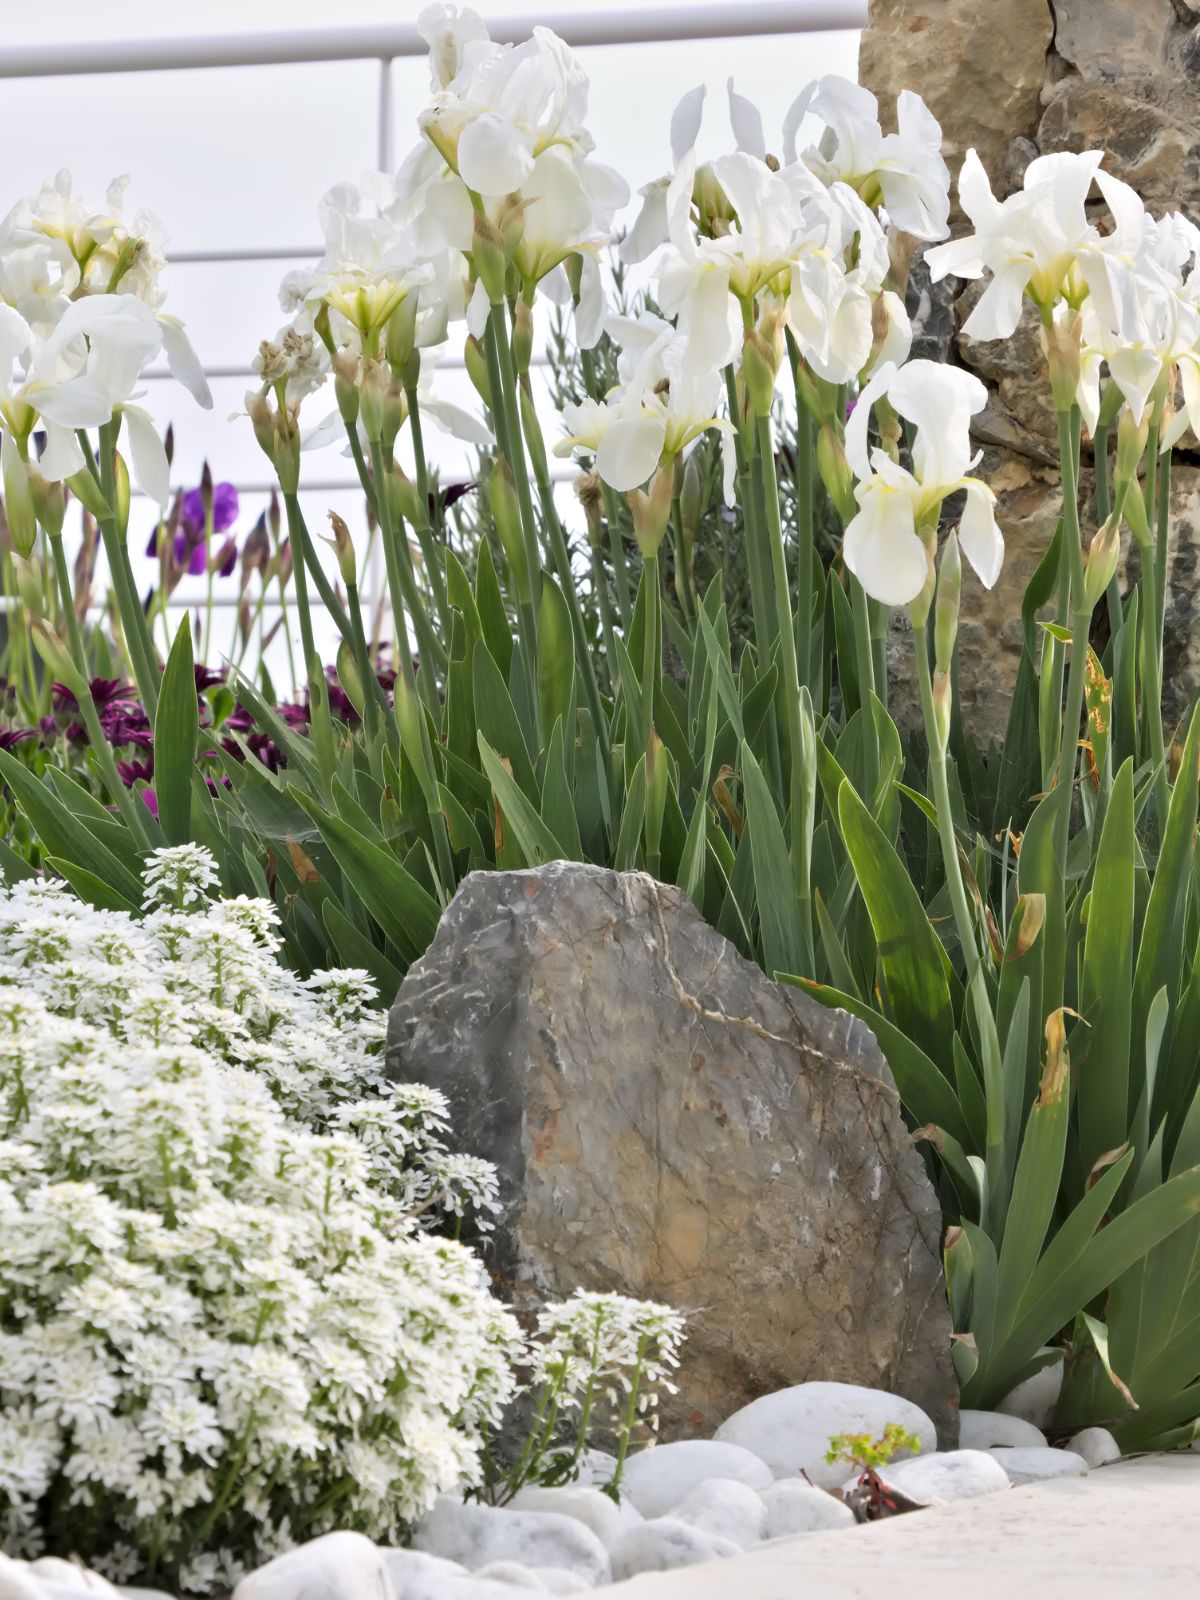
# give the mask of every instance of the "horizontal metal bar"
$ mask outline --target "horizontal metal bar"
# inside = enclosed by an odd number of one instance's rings
[[[214,264],[292,260],[317,260],[322,256],[324,247],[317,245],[302,246],[241,247],[234,249],[210,248],[190,250],[167,250],[167,261],[173,265]]]
[[[300,493],[362,492],[362,486],[358,478],[302,480],[300,484]],[[276,480],[255,480],[251,481],[235,481],[232,486],[240,494],[268,494],[279,487]],[[550,465],[550,476],[553,482],[572,482],[581,469],[569,463]],[[134,485],[130,491],[134,498],[145,498],[145,492]]]
[[[205,366],[204,371],[208,379],[253,379],[260,375],[247,364]],[[435,370],[439,372],[465,370],[465,358],[456,354],[451,354],[440,360]],[[167,366],[146,368],[138,377],[143,380],[165,380],[175,377]],[[534,352],[530,359],[531,367],[549,366],[549,356],[544,352]]]
[[[0,78],[11,78],[297,64],[374,59],[383,61],[424,55],[427,48],[414,23],[390,24],[160,39],[116,39],[8,46],[0,50]],[[650,5],[636,10],[570,9],[538,15],[519,14],[488,19],[489,31],[498,42],[516,42],[528,37],[535,25],[548,26],[572,46],[599,46],[858,29],[866,25],[868,0],[723,0],[719,3]]]

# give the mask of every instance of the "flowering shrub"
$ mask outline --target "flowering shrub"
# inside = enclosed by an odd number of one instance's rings
[[[671,1377],[679,1364],[679,1351],[684,1335],[684,1316],[668,1307],[616,1295],[578,1290],[568,1301],[544,1307],[539,1313],[528,1350],[529,1386],[537,1395],[536,1411],[522,1450],[506,1476],[501,1493],[511,1495],[525,1483],[560,1484],[575,1478],[592,1430],[600,1426],[616,1446],[615,1470],[606,1488],[614,1495],[620,1484],[625,1458],[640,1428],[652,1442],[657,1437],[659,1397],[677,1392]]]
[[[9,1551],[75,1552],[116,1578],[170,1575],[191,1590],[218,1588],[289,1542],[340,1526],[395,1540],[438,1491],[480,1476],[480,1430],[495,1423],[514,1386],[510,1359],[522,1348],[514,1321],[488,1296],[479,1262],[461,1245],[423,1231],[418,1222],[494,1203],[490,1168],[446,1153],[442,1097],[424,1087],[388,1085],[381,1071],[382,1020],[364,973],[331,970],[301,983],[276,962],[276,919],[269,904],[245,899],[211,901],[212,858],[192,846],[156,852],[146,872],[146,915],[94,911],[61,889],[32,879],[0,893],[0,1539]]]

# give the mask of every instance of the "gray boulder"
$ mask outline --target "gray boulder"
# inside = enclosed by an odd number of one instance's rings
[[[471,874],[447,908],[432,946],[407,974],[390,1014],[388,1066],[393,1078],[426,1082],[447,1093],[458,1147],[496,1162],[503,1207],[489,1262],[497,1287],[524,1309],[584,1288],[625,1293],[693,1310],[676,1399],[663,1409],[666,1432],[701,1436],[758,1395],[815,1377],[888,1389],[911,1398],[935,1420],[944,1443],[954,1444],[956,1387],[948,1355],[950,1328],[940,1272],[940,1208],[901,1116],[896,1087],[873,1037],[861,1023],[765,976],[702,919],[680,891],[640,875],[557,861],[536,871]]]

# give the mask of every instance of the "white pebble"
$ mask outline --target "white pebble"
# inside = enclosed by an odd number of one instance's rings
[[[326,1534],[282,1554],[242,1579],[234,1591],[234,1600],[295,1600],[302,1595],[304,1600],[393,1600],[393,1590],[382,1554],[368,1538],[356,1532],[340,1531]]]
[[[1067,1442],[1065,1449],[1082,1457],[1090,1468],[1097,1468],[1119,1460],[1121,1456],[1120,1447],[1111,1432],[1104,1428],[1092,1426],[1079,1432]]]
[[[928,1454],[887,1465],[876,1472],[881,1481],[921,1506],[932,1506],[1006,1490],[1011,1486],[1005,1470],[993,1454],[973,1449]],[[850,1479],[847,1488],[856,1480]]]
[[[117,1594],[117,1588],[99,1574],[78,1563],[54,1557],[41,1557],[27,1564],[29,1573],[39,1581],[57,1588],[79,1591],[90,1591],[97,1594],[111,1597]]]
[[[926,1414],[912,1402],[886,1392],[835,1382],[809,1382],[763,1396],[733,1414],[717,1431],[716,1438],[752,1451],[768,1464],[776,1478],[791,1478],[803,1471],[817,1487],[834,1488],[845,1478],[845,1462],[829,1464],[825,1459],[831,1436],[862,1433],[879,1436],[889,1424],[898,1424],[918,1436],[922,1451],[931,1452],[937,1449],[936,1429]]]
[[[995,1408],[1000,1412],[1021,1418],[1044,1430],[1051,1421],[1062,1389],[1064,1370],[1062,1352],[1047,1352],[1056,1354],[1056,1359],[1016,1386]]]
[[[756,1489],[768,1488],[774,1479],[771,1471],[758,1456],[738,1445],[716,1441],[685,1440],[654,1446],[627,1458],[620,1489],[645,1519],[664,1516],[693,1486],[713,1478],[733,1479]]]
[[[27,1563],[9,1557],[0,1551],[0,1600],[45,1600],[46,1591],[29,1572]]]
[[[767,1511],[766,1538],[774,1539],[855,1526],[856,1518],[848,1506],[824,1489],[819,1489],[804,1480],[798,1478],[779,1481],[761,1494]]]
[[[473,1576],[478,1580],[485,1580],[512,1586],[524,1592],[532,1591],[560,1595],[566,1595],[590,1590],[591,1586],[581,1575],[563,1568],[540,1568],[535,1570],[517,1562],[496,1562],[479,1569]]]
[[[1013,1487],[1060,1478],[1086,1475],[1087,1463],[1081,1456],[1070,1451],[1050,1448],[996,1448],[988,1452],[1002,1465]]]
[[[1049,1443],[1044,1433],[1031,1423],[1020,1417],[1001,1412],[993,1412],[964,1409],[960,1414],[959,1446],[964,1449],[985,1450],[996,1446],[1046,1448]]]
[[[693,1487],[669,1512],[671,1519],[688,1523],[706,1533],[728,1539],[745,1549],[761,1541],[765,1533],[767,1512],[762,1497],[746,1484],[734,1480],[717,1478],[708,1480]]]
[[[742,1554],[741,1548],[731,1541],[705,1533],[687,1523],[664,1517],[651,1520],[627,1531],[613,1551],[613,1577],[619,1582],[645,1572],[666,1571]]]
[[[577,1466],[576,1484],[585,1487],[589,1486],[602,1487],[612,1481],[617,1469],[617,1460],[614,1455],[598,1449],[588,1448],[583,1451]]]
[[[591,1583],[607,1583],[610,1577],[609,1558],[604,1546],[592,1531],[576,1518],[549,1512],[515,1511],[469,1502],[447,1495],[441,1497],[418,1525],[413,1536],[413,1548],[457,1561],[472,1571],[495,1561],[516,1561],[533,1568],[563,1566],[582,1575]]]
[[[641,1521],[642,1517],[631,1501],[623,1498],[619,1505],[598,1488],[573,1484],[559,1487],[527,1486],[518,1491],[506,1505],[512,1511],[551,1512],[575,1518],[591,1530],[606,1548],[610,1548],[625,1530]]]

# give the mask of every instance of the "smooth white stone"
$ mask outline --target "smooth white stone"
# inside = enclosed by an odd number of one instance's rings
[[[560,1595],[568,1595],[586,1591],[590,1593],[591,1585],[579,1574],[564,1568],[540,1568],[535,1570],[517,1562],[494,1562],[480,1569],[473,1575],[478,1579],[511,1585],[523,1590]]]
[[[556,1595],[568,1595],[591,1590],[593,1586],[580,1574],[565,1568],[547,1568],[537,1569],[543,1590]]]
[[[397,1600],[407,1600],[410,1586],[422,1584],[431,1589],[436,1582],[469,1576],[467,1569],[458,1563],[422,1552],[403,1548],[381,1548],[380,1553]]]
[[[973,1449],[961,1450],[925,1455],[894,1463],[877,1470],[877,1475],[883,1483],[923,1506],[932,1506],[1008,1490],[1010,1483],[1004,1468],[991,1453]],[[857,1474],[843,1486],[848,1489],[857,1481]]]
[[[1069,1440],[1064,1448],[1082,1457],[1090,1468],[1097,1468],[1119,1460],[1121,1456],[1120,1447],[1111,1432],[1101,1427],[1094,1426],[1082,1430]]]
[[[960,1427],[959,1444],[962,1449],[985,1450],[993,1447],[1048,1448],[1048,1440],[1041,1430],[1021,1417],[1001,1412],[992,1412],[964,1409],[960,1414]]]
[[[761,1541],[765,1533],[767,1513],[762,1497],[746,1484],[730,1479],[710,1479],[693,1487],[669,1512],[670,1519],[688,1523],[705,1533],[728,1539],[745,1549]]]
[[[918,1436],[924,1453],[937,1450],[936,1428],[926,1414],[913,1403],[886,1392],[834,1382],[808,1382],[761,1397],[735,1413],[720,1426],[715,1437],[720,1441],[739,1445],[764,1459],[776,1478],[791,1478],[804,1471],[817,1487],[834,1488],[845,1478],[845,1462],[829,1464],[825,1459],[831,1437],[841,1434],[869,1433],[872,1437],[880,1436],[887,1425],[896,1423]]]
[[[831,1494],[798,1478],[778,1481],[761,1496],[767,1511],[766,1538],[771,1540],[855,1526],[856,1518],[848,1506]]]
[[[382,1550],[396,1600],[516,1600],[520,1597],[541,1596],[547,1591],[535,1580],[522,1585],[486,1578],[459,1565],[421,1552],[404,1549]]]
[[[713,1478],[733,1479],[756,1489],[769,1487],[774,1476],[760,1457],[736,1444],[717,1441],[683,1440],[652,1447],[627,1458],[621,1482],[621,1492],[646,1519],[664,1516],[693,1486]]]
[[[394,1592],[382,1554],[368,1538],[356,1532],[340,1531],[324,1535],[280,1555],[241,1580],[234,1591],[234,1600],[401,1600]]]
[[[550,1512],[513,1511],[460,1500],[452,1496],[442,1496],[417,1526],[412,1543],[414,1549],[457,1561],[473,1572],[494,1561],[516,1561],[533,1568],[563,1567],[582,1574],[590,1583],[608,1583],[610,1575],[608,1552],[594,1533],[576,1518]]]
[[[1000,1463],[1014,1487],[1059,1478],[1086,1475],[1088,1468],[1083,1457],[1071,1451],[1049,1448],[998,1448],[987,1452]]]
[[[78,1563],[55,1557],[48,1556],[35,1559],[28,1564],[28,1572],[38,1580],[58,1588],[79,1591],[91,1591],[99,1595],[114,1596],[118,1593],[116,1587],[98,1573]]]
[[[664,1517],[647,1521],[625,1533],[613,1552],[613,1579],[619,1582],[642,1573],[666,1571],[742,1554],[741,1548],[731,1541],[705,1533],[687,1523]]]
[[[617,1469],[617,1460],[615,1456],[602,1450],[587,1448],[582,1452],[578,1465],[578,1474],[575,1480],[576,1485],[602,1487],[612,1481]]]
[[[48,1590],[30,1574],[27,1563],[7,1556],[0,1552],[0,1600],[44,1600]]]
[[[629,1499],[622,1499],[619,1505],[598,1488],[574,1484],[559,1487],[527,1486],[518,1491],[504,1508],[512,1511],[551,1512],[575,1518],[591,1530],[606,1548],[610,1548],[626,1529],[641,1522],[643,1517]]]
[[[1062,1389],[1064,1370],[1061,1352],[1057,1352],[1057,1359],[1016,1386],[995,1408],[1000,1412],[1023,1419],[1044,1430],[1050,1423]]]

